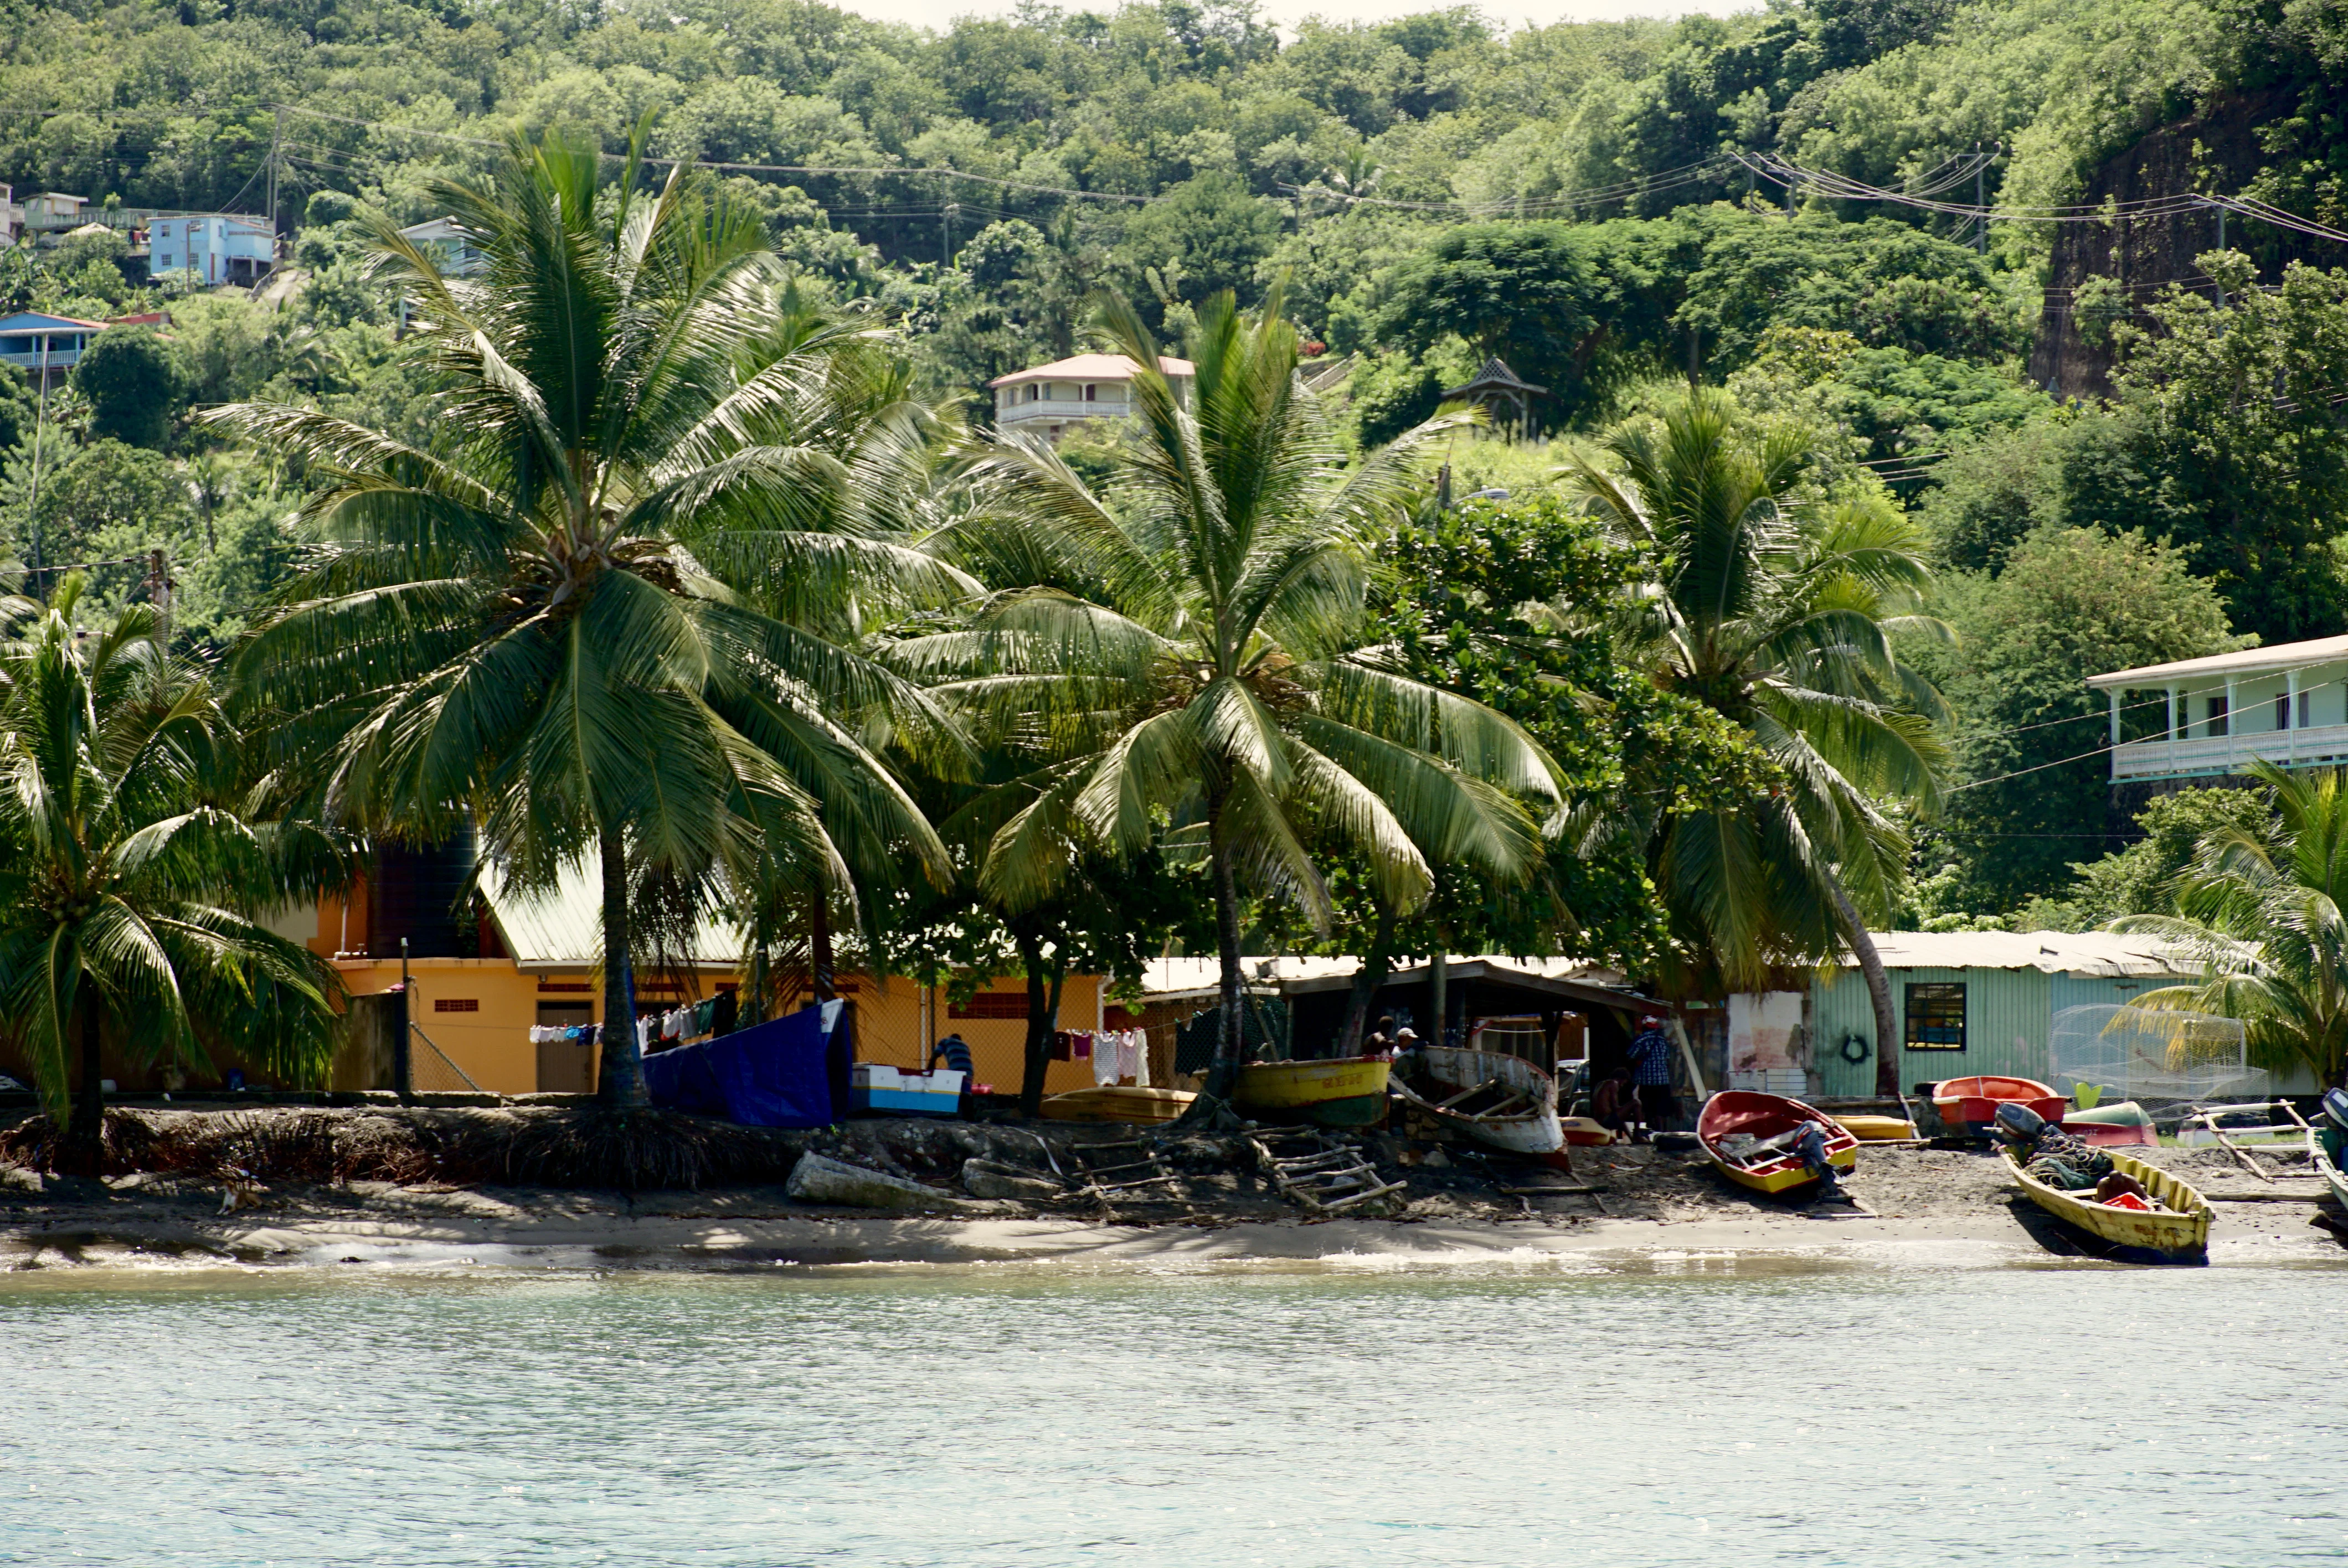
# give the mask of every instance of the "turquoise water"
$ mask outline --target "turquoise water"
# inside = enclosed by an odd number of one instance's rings
[[[1018,1268],[718,1276],[0,1276],[0,1562],[36,1563],[725,1564],[1601,1564],[2281,1563],[2343,1556],[2335,1389],[2324,1391],[2348,1319],[2348,1277],[2328,1267],[2119,1271],[2101,1268],[1888,1269],[1668,1256],[1650,1263],[1097,1273]]]

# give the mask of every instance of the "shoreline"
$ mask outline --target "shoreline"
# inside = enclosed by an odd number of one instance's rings
[[[1846,1187],[1857,1203],[1791,1207],[1730,1185],[1699,1156],[1638,1144],[1573,1150],[1569,1171],[1516,1163],[1463,1145],[1366,1132],[1356,1145],[1395,1191],[1391,1215],[1311,1214],[1285,1200],[1260,1173],[1246,1137],[1199,1133],[1162,1140],[1165,1177],[1105,1207],[1098,1194],[1066,1191],[1038,1201],[963,1195],[971,1170],[1066,1164],[1131,1129],[873,1119],[805,1133],[763,1133],[732,1153],[736,1173],[691,1188],[625,1193],[577,1181],[541,1184],[453,1180],[449,1151],[523,1147],[561,1126],[567,1112],[543,1111],[281,1111],[216,1119],[196,1111],[143,1114],[161,1169],[100,1177],[47,1176],[0,1163],[0,1275],[75,1276],[97,1271],[364,1269],[732,1273],[901,1266],[1168,1270],[1253,1267],[1387,1268],[1492,1264],[1636,1269],[1697,1254],[1759,1271],[1791,1266],[2106,1266],[2023,1197],[2000,1160],[1982,1151],[1868,1146]],[[2209,1263],[2348,1267],[2348,1240],[2313,1221],[2322,1213],[2347,1228],[2288,1149],[2263,1151],[2269,1181],[2215,1148],[2135,1150],[2195,1185],[2216,1207]],[[811,1153],[921,1183],[918,1207],[891,1211],[814,1205],[789,1197],[783,1180]],[[358,1180],[368,1161],[391,1174]]]

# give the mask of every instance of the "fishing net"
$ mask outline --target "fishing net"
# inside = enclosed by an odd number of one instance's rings
[[[2244,1027],[2239,1020],[2195,1012],[2150,1009],[2126,1005],[2098,1004],[2069,1008],[2054,1015],[2050,1043],[2052,1084],[2058,1091],[2071,1096],[2085,1086],[2105,1100],[2151,1102],[2203,1101],[2220,1096],[2238,1097],[2263,1093],[2268,1074],[2248,1063]]]
[[[1519,1058],[1549,1070],[1558,1057],[1557,1031],[1550,1028],[1540,1015],[1480,1017],[1472,1025],[1468,1044],[1470,1050]]]

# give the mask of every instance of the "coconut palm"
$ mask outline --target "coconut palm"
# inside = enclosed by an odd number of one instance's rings
[[[2207,1012],[2240,1020],[2254,1063],[2274,1071],[2304,1063],[2325,1086],[2348,1083],[2348,770],[2292,774],[2262,760],[2247,770],[2271,790],[2282,830],[2279,849],[2254,832],[2230,825],[2203,838],[2178,886],[2175,915],[2123,917],[2108,928],[2166,938],[2200,965],[2199,983],[2164,988],[2136,999],[2139,1007]]]
[[[1437,864],[1514,875],[1538,856],[1538,832],[1519,800],[1555,801],[1554,767],[1536,742],[1488,707],[1396,674],[1365,642],[1369,538],[1400,517],[1418,487],[1413,458],[1454,420],[1431,421],[1349,471],[1314,399],[1297,384],[1297,337],[1272,304],[1251,322],[1226,292],[1203,305],[1190,345],[1194,384],[1179,391],[1141,319],[1122,302],[1103,307],[1106,335],[1135,364],[1136,417],[1106,495],[1096,495],[1045,445],[997,442],[976,468],[988,499],[954,541],[975,560],[1032,586],[997,593],[964,630],[906,641],[899,655],[990,737],[1034,759],[1000,827],[988,837],[979,883],[1010,913],[1052,897],[1087,847],[1128,859],[1169,828],[1209,865],[1222,978],[1214,1087],[1226,1094],[1239,1062],[1242,894],[1290,899],[1325,924],[1329,899],[1314,859],[1318,845],[1359,852],[1384,897],[1406,910],[1425,901]]]
[[[1704,955],[1707,982],[1732,989],[1760,988],[1775,967],[1827,959],[1846,944],[1860,960],[1877,1015],[1878,1092],[1897,1091],[1899,1025],[1864,912],[1883,913],[1905,870],[1910,841],[1881,802],[1897,798],[1926,811],[1938,805],[1946,751],[1932,728],[1946,708],[1928,682],[1897,657],[1891,634],[1901,630],[1945,637],[1944,626],[1912,611],[1930,578],[1918,531],[1898,512],[1865,505],[1796,504],[1796,487],[1811,451],[1807,433],[1782,428],[1748,440],[1716,401],[1694,394],[1658,420],[1632,423],[1607,442],[1614,473],[1576,457],[1573,469],[1585,502],[1611,531],[1653,553],[1657,576],[1617,626],[1626,652],[1665,688],[1701,702],[1745,731],[1774,764],[1780,782],[1764,796],[1662,817],[1650,836],[1651,870],[1684,949]]]
[[[52,1119],[61,1122],[79,1068],[68,1144],[77,1163],[94,1170],[103,1139],[102,1054],[108,1047],[138,1062],[167,1060],[205,1070],[214,1050],[297,1081],[320,1075],[333,1056],[335,974],[321,959],[250,918],[253,910],[299,890],[277,875],[283,834],[252,826],[209,797],[236,756],[236,737],[202,671],[169,655],[149,606],[126,608],[108,631],[85,633],[74,624],[84,579],[67,577],[46,606],[23,598],[0,600],[0,1017],[25,1053]]]
[[[448,278],[379,214],[371,220],[379,268],[414,301],[419,351],[442,388],[438,439],[428,451],[308,408],[245,405],[213,416],[324,471],[306,516],[322,540],[290,603],[250,638],[235,667],[245,693],[272,714],[285,753],[315,756],[325,809],[376,834],[434,841],[470,820],[489,862],[524,883],[551,881],[563,865],[592,856],[602,876],[604,1019],[630,1019],[630,876],[653,872],[714,891],[779,863],[837,887],[851,865],[936,867],[944,850],[874,749],[865,721],[887,712],[894,743],[952,745],[916,691],[815,623],[841,607],[963,593],[967,579],[889,536],[859,477],[922,417],[908,407],[880,333],[812,307],[765,245],[763,225],[684,168],[648,195],[633,151],[618,185],[599,189],[595,150],[517,138],[487,183],[443,182],[434,191],[482,254],[479,277]],[[645,1092],[634,1039],[617,1029],[605,1040],[601,1093],[614,1107],[641,1105]]]

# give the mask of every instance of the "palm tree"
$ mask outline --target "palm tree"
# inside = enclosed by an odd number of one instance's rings
[[[1897,1093],[1900,1032],[1887,977],[1861,910],[1884,911],[1905,870],[1910,841],[1881,800],[1937,807],[1946,752],[1931,726],[1946,713],[1937,692],[1894,651],[1895,630],[1947,636],[1942,623],[1911,613],[1930,578],[1918,532],[1900,513],[1866,505],[1797,504],[1794,491],[1812,449],[1807,432],[1782,428],[1748,441],[1717,403],[1694,393],[1657,421],[1632,424],[1606,443],[1619,474],[1573,459],[1582,497],[1611,531],[1653,553],[1657,579],[1622,619],[1624,651],[1663,687],[1702,702],[1746,732],[1776,769],[1779,782],[1764,795],[1664,817],[1650,837],[1650,866],[1684,948],[1705,955],[1709,982],[1731,990],[1761,987],[1773,967],[1827,958],[1847,943],[1864,971],[1877,1018],[1877,1092]]]
[[[593,855],[602,873],[606,1023],[631,1019],[630,876],[655,872],[711,892],[791,866],[817,887],[842,886],[851,864],[938,867],[944,850],[863,733],[874,714],[889,714],[895,743],[952,743],[916,690],[809,621],[840,606],[962,594],[968,579],[891,537],[859,483],[876,432],[913,423],[879,332],[833,318],[804,299],[764,242],[763,224],[680,167],[655,196],[643,193],[634,149],[616,186],[599,187],[596,151],[516,138],[488,183],[443,182],[434,193],[475,240],[484,262],[478,278],[448,278],[379,214],[371,220],[379,265],[416,301],[419,348],[443,388],[439,440],[427,451],[308,408],[248,405],[212,416],[324,472],[306,515],[323,540],[289,604],[249,640],[235,666],[245,693],[271,713],[285,753],[320,757],[320,797],[332,815],[384,835],[432,842],[471,821],[488,856],[522,883],[551,881],[563,865]],[[607,1030],[601,1091],[608,1106],[639,1107],[646,1096],[633,1032]]]
[[[2162,937],[2191,955],[2203,969],[2199,982],[2151,991],[2137,999],[2137,1007],[2208,1012],[2241,1020],[2254,1064],[2275,1070],[2303,1062],[2328,1087],[2348,1083],[2348,771],[2332,769],[2297,775],[2262,760],[2247,771],[2271,789],[2284,834],[2278,850],[2253,832],[2230,825],[2203,838],[2178,886],[2175,916],[2131,916],[2111,922],[2111,930]]]
[[[215,1050],[299,1082],[322,1073],[334,1053],[335,976],[320,958],[249,918],[251,910],[302,889],[278,875],[284,833],[252,826],[209,797],[235,760],[237,738],[201,671],[169,655],[149,606],[127,607],[108,631],[85,633],[73,623],[84,580],[77,573],[63,580],[47,606],[23,598],[0,600],[0,1009],[26,1054],[51,1119],[62,1122],[77,1063],[79,1091],[67,1136],[77,1162],[93,1172],[101,1155],[104,1119],[101,1055],[108,1044],[137,1061],[170,1059],[203,1069]]]
[[[1186,395],[1164,371],[1152,336],[1127,303],[1103,307],[1106,334],[1135,364],[1136,418],[1107,496],[1096,496],[1046,446],[997,442],[977,466],[990,502],[957,539],[972,559],[1034,585],[996,594],[964,630],[907,641],[899,659],[942,682],[937,694],[1034,759],[1014,809],[988,841],[978,881],[1011,914],[1050,899],[1087,847],[1129,859],[1169,828],[1209,866],[1222,975],[1214,1092],[1227,1095],[1239,1063],[1242,890],[1291,900],[1325,925],[1329,901],[1313,854],[1318,843],[1358,851],[1384,898],[1407,911],[1428,897],[1433,862],[1515,875],[1538,855],[1538,832],[1519,800],[1555,801],[1554,766],[1534,741],[1488,707],[1396,674],[1364,644],[1369,538],[1401,516],[1416,489],[1416,453],[1456,420],[1431,421],[1348,471],[1314,399],[1297,384],[1297,338],[1273,302],[1250,322],[1226,292],[1204,304],[1189,349],[1196,378]]]

